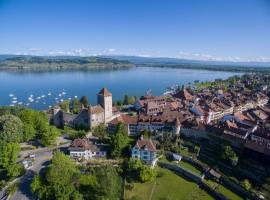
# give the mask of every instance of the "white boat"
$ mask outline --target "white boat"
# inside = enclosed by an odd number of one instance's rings
[[[15,96],[13,94],[9,94],[10,98],[11,97]]]
[[[57,96],[61,97],[63,95],[61,93]]]
[[[11,102],[14,104],[18,102],[15,100]]]
[[[59,101],[63,102],[65,100],[62,99]]]
[[[10,104],[10,106],[14,106],[14,104]]]
[[[68,100],[71,100],[71,98],[68,98]]]
[[[12,99],[17,100],[17,97],[13,97]]]
[[[41,98],[45,98],[45,95],[42,95]]]
[[[35,100],[33,99],[29,99],[30,102],[33,102]]]
[[[65,95],[66,93],[67,92],[62,92],[62,95]]]
[[[37,97],[38,100],[42,99],[40,98],[42,97]]]
[[[77,98],[77,96],[74,96],[74,98]]]
[[[22,105],[22,102],[18,102],[19,105]]]
[[[51,92],[50,93],[49,91],[48,96],[51,96]]]
[[[26,106],[29,106],[30,104],[31,103],[26,103]]]

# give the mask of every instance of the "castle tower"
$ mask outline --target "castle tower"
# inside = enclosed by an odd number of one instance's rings
[[[97,95],[97,100],[98,104],[99,104],[103,107],[104,111],[104,114],[105,122],[107,122],[111,120],[113,114],[112,113],[112,95],[106,88],[102,88],[98,94]]]
[[[179,118],[178,117],[175,119],[175,123],[173,129],[173,135],[175,136],[179,136],[180,135],[181,125]]]

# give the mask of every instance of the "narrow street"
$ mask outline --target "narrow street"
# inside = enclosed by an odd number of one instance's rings
[[[52,150],[49,151],[36,154],[36,159],[32,168],[28,170],[24,176],[22,177],[19,188],[18,189],[15,194],[11,197],[11,200],[25,200],[34,199],[30,186],[32,181],[33,177],[41,171],[41,169],[49,165],[50,161],[52,158]]]

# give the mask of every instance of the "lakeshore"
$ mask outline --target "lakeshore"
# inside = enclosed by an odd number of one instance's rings
[[[176,85],[186,85],[197,80],[202,81],[212,81],[216,79],[225,79],[234,75],[239,75],[242,73],[232,72],[225,72],[201,70],[166,68],[135,67],[129,69],[107,70],[81,71],[65,71],[43,72],[12,72],[12,73],[1,71],[0,76],[1,93],[0,96],[0,105],[8,105],[12,104],[13,98],[17,98],[16,103],[22,102],[22,106],[30,102],[29,107],[36,109],[47,109],[48,106],[69,98],[79,97],[85,95],[89,98],[91,103],[96,104],[96,88],[108,87],[114,93],[114,100],[122,99],[125,94],[139,97],[150,89],[153,94],[158,95],[163,94],[168,86]],[[34,99],[32,103],[27,100],[32,94]],[[42,97],[44,94],[46,98],[37,99],[38,97]],[[63,91],[67,94],[59,96]],[[12,93],[13,97],[8,96]],[[48,96],[49,92],[52,94]]]

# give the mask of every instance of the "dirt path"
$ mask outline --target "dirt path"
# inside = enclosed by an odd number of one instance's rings
[[[154,192],[156,188],[157,181],[155,181],[152,187],[151,192],[149,198],[149,200],[152,200],[152,197]]]

